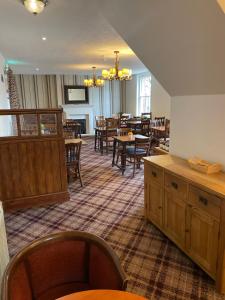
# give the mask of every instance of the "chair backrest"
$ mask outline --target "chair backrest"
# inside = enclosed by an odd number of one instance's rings
[[[142,118],[152,119],[152,112],[147,112],[145,113],[141,113],[141,118],[144,119]]]
[[[99,116],[95,116],[96,127],[105,127],[106,125],[105,117],[100,115]]]
[[[81,141],[78,143],[69,143],[65,145],[66,155],[66,164],[69,165],[75,163],[73,162],[78,162],[80,161],[80,157],[81,149],[82,142]]]
[[[167,139],[170,135],[170,121],[171,120],[167,119],[165,121],[165,136]]]
[[[105,119],[106,121],[106,128],[109,129],[114,129],[119,128],[119,119],[111,118],[107,118]]]
[[[79,138],[78,137],[81,133],[81,124],[77,122],[76,121],[71,119],[67,119],[65,125],[63,127],[65,132],[66,131],[72,131],[75,138]]]
[[[137,138],[136,136],[135,141],[135,154],[139,154],[139,149],[144,150],[144,153],[142,153],[142,156],[148,156],[150,152],[151,144],[152,137],[151,139],[151,137],[141,138]]]
[[[78,231],[72,231],[70,232],[63,232],[49,235],[33,242],[18,253],[9,263],[4,274],[2,284],[2,300],[51,300],[79,291],[93,289],[111,289],[124,290],[126,287],[126,277],[118,259],[111,247],[102,239],[92,234]]]
[[[128,135],[128,133],[132,130],[129,128],[121,128],[119,129],[118,130],[118,135],[120,136],[124,136]]]
[[[70,139],[74,138],[74,130],[72,128],[65,126],[63,126],[63,135],[65,139]]]
[[[124,115],[123,117],[123,114],[120,118],[120,128],[126,128],[127,126],[127,122],[129,118],[129,116],[128,115]]]
[[[163,117],[155,117],[156,126],[164,126],[165,124],[165,116]]]
[[[150,126],[151,120],[149,119],[142,119],[141,122],[141,128],[146,131],[150,131]]]

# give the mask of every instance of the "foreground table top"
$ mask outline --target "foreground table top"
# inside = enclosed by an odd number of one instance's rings
[[[77,143],[82,142],[82,145],[86,145],[87,143],[87,142],[79,138],[74,138],[76,139],[65,139],[65,144],[73,143]]]
[[[147,300],[147,299],[138,295],[131,293],[122,291],[112,290],[88,290],[90,291],[86,291],[74,293],[57,299],[58,300],[86,300],[90,299],[95,300]]]

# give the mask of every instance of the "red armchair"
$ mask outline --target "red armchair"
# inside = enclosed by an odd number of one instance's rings
[[[52,234],[36,240],[19,252],[9,263],[3,277],[2,286],[2,300],[52,300],[77,291],[93,289],[110,289],[125,290],[127,281],[125,275],[118,258],[110,246],[102,239],[92,234],[78,231],[71,231]]]

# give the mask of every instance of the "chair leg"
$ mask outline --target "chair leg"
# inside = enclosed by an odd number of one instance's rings
[[[136,161],[136,158],[134,157],[133,171],[133,178],[135,174]]]
[[[108,155],[108,150],[109,144],[107,140],[106,145],[106,152]]]
[[[78,165],[78,170],[77,168],[78,172],[80,181],[81,187],[83,187],[83,184],[81,174],[80,165]]]
[[[67,168],[67,181],[69,184],[70,180],[70,170],[68,166]]]

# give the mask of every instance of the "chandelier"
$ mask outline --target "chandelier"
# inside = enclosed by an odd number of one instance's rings
[[[93,74],[92,78],[88,79],[85,79],[84,81],[84,85],[88,87],[102,87],[104,84],[104,80],[100,78],[97,78],[96,73],[96,67],[93,66],[92,68],[93,70]]]
[[[131,80],[132,78],[132,70],[127,68],[123,68],[122,70],[119,70],[119,51],[114,51],[115,55],[115,65],[114,67],[109,69],[110,70],[103,70],[102,73],[102,77],[106,80]]]
[[[22,0],[22,1],[24,5],[27,10],[35,15],[36,15],[42,12],[47,4],[48,2],[48,0]]]

